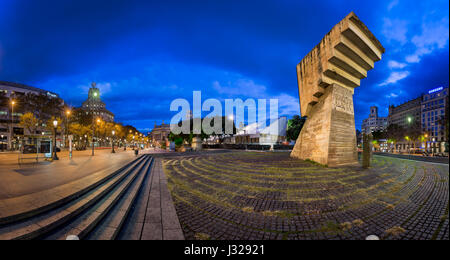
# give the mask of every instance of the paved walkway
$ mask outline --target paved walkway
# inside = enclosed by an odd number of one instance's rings
[[[412,160],[416,161],[420,161],[427,162],[436,163],[449,164],[449,157],[432,157],[416,155],[400,154],[385,153],[379,152],[375,152],[374,154],[376,155],[392,157],[396,158]]]
[[[17,155],[11,154],[4,154],[0,155],[0,201],[7,199],[14,198],[48,190],[82,179],[101,172],[108,174],[113,172],[121,167],[135,158],[133,151],[129,150],[125,152],[123,150],[114,154],[107,150],[100,150],[95,152],[95,156],[93,158],[90,151],[75,152],[73,158],[69,159],[66,153],[61,153],[59,161],[35,163],[31,163],[19,165],[17,162]]]
[[[0,218],[9,218],[13,216],[23,216],[31,212],[39,212],[45,207],[75,194],[113,173],[135,158],[134,154],[130,151],[113,154],[105,151],[103,152],[96,152],[96,157],[86,156],[80,153],[71,160],[67,159],[62,159],[53,163],[39,164],[30,164],[25,167],[16,165],[0,164]]]
[[[125,240],[184,240],[184,237],[171,195],[167,187],[167,178],[163,171],[162,166],[161,158],[155,158],[152,168],[151,174],[147,179],[141,192],[137,199],[135,208],[133,210],[118,239]]]
[[[0,217],[12,216],[40,208],[59,200],[80,190],[112,173],[135,158],[133,151],[111,154],[106,152],[98,152],[95,158],[78,154],[73,160],[65,159],[48,164],[37,164],[26,167],[19,167],[13,164],[0,164],[0,168],[4,169],[0,173]],[[160,157],[155,159],[151,171],[145,181],[136,203],[135,209],[131,212],[127,222],[124,227],[125,232],[121,239],[166,240],[183,240],[184,237],[171,195],[167,187],[167,179],[163,171]],[[165,153],[165,151],[149,149],[144,153]],[[11,158],[2,157],[3,161],[11,161]]]

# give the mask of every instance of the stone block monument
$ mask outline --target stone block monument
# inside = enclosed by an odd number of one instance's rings
[[[201,151],[202,149],[202,139],[199,137],[193,137],[192,142],[192,149],[195,151]]]
[[[383,46],[352,11],[328,32],[318,45],[313,48],[301,61],[297,66],[297,75],[302,116],[308,116],[290,156],[301,159],[308,159],[332,167],[337,166],[357,164],[357,152],[353,100],[354,89],[360,85],[360,80],[367,76],[367,71],[373,68],[375,62],[380,60],[385,50]]]

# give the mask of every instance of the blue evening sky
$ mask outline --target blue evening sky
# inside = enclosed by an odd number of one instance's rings
[[[278,98],[281,114],[289,116],[300,113],[296,71],[296,65],[321,39],[330,29],[350,12],[354,11],[386,48],[383,58],[361,83],[354,96],[356,128],[360,129],[362,120],[368,116],[370,106],[378,105],[381,116],[387,116],[388,104],[398,104],[413,98],[430,89],[449,84],[449,1],[408,1],[404,0],[370,1],[262,1],[220,1],[170,1],[93,1],[44,1],[0,0],[0,80],[23,83],[56,92],[70,105],[79,107],[86,98],[90,82],[97,82],[108,109],[115,113],[117,121],[133,125],[144,131],[151,129],[155,123],[168,122],[175,113],[169,111],[170,102],[178,97],[192,100],[192,90],[202,90],[202,98]]]

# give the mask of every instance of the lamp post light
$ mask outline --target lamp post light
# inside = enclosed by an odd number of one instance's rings
[[[59,160],[58,156],[57,158],[56,147],[57,149],[56,142],[56,135],[58,123],[59,122],[55,119],[53,122],[54,130],[54,151],[53,160]]]
[[[115,134],[115,130],[112,130],[112,137],[113,135],[112,140],[112,153],[115,153],[114,146],[114,140]]]
[[[65,144],[67,148],[68,139],[69,131],[68,122],[69,124],[69,118],[71,114],[71,111],[68,109],[67,111],[66,109],[65,125]]]
[[[14,110],[14,106],[16,102],[13,99],[11,102],[11,123],[9,131],[10,132],[10,136],[8,140],[9,145],[9,149],[13,150],[12,149],[12,141],[14,138],[13,123],[14,125],[13,118]]]
[[[411,116],[407,116],[407,122],[410,126],[413,121],[413,117]]]
[[[435,140],[436,140],[433,136],[432,141],[432,154],[434,157],[435,149]]]
[[[93,124],[92,129],[93,127],[92,131],[93,129],[92,136],[92,156],[94,156],[95,152],[94,154],[95,146],[95,129],[96,127],[94,121],[94,116],[93,118]],[[100,124],[100,120],[98,117],[96,121],[98,125],[99,122]],[[95,92],[94,94],[96,94]],[[93,114],[92,115],[93,117]]]

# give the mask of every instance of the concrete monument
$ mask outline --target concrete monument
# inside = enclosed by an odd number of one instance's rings
[[[306,55],[297,66],[297,73],[301,111],[303,116],[308,116],[290,156],[292,157],[311,160],[331,167],[336,166],[357,164],[356,136],[354,118],[353,97],[354,89],[360,85],[360,80],[367,76],[367,71],[374,68],[374,62],[379,61],[385,50],[381,44],[352,11],[330,31],[313,50]]]

